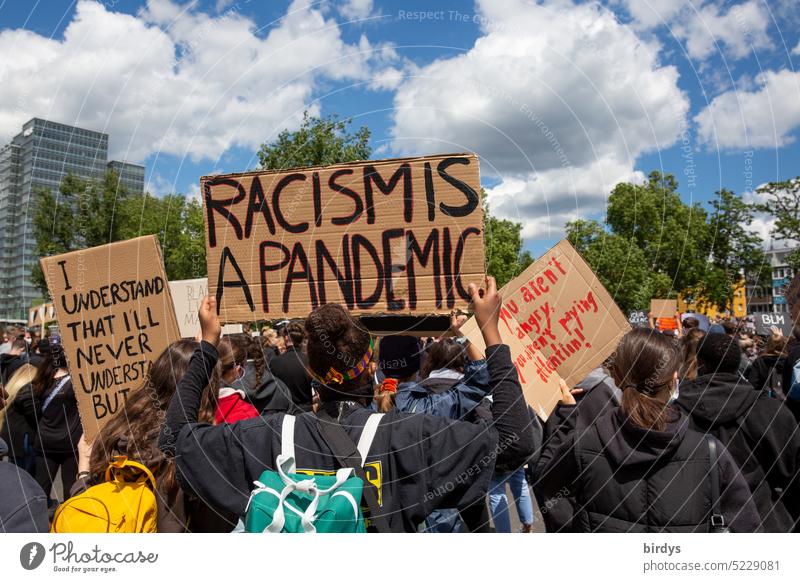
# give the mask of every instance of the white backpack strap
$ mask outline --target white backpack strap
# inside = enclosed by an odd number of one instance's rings
[[[363,467],[377,431],[378,426],[385,414],[379,413],[375,413],[371,414],[364,426],[357,445],[357,449],[361,457],[361,463]]]
[[[287,471],[294,473],[296,470],[296,462],[294,440],[295,420],[297,419],[292,415],[286,414],[283,419],[282,423],[281,438],[281,457],[291,459],[291,464],[287,467]]]

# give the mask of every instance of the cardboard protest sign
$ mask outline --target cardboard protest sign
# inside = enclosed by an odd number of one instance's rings
[[[649,321],[647,312],[643,310],[634,310],[629,312],[628,317],[628,322],[634,327],[649,327]]]
[[[172,298],[174,302],[175,313],[182,338],[194,338],[200,329],[198,314],[200,303],[208,292],[208,278],[198,278],[185,280],[171,281],[169,283]],[[242,325],[237,324],[223,325],[223,334],[228,335],[242,332]]]
[[[612,298],[574,247],[565,238],[501,290],[503,302],[500,314],[500,331],[503,342],[508,344],[527,400],[542,418],[546,418],[560,399],[558,381],[561,377],[572,388],[611,354],[622,336],[630,330],[629,323]],[[465,324],[467,337],[481,346],[480,332],[473,318]]]
[[[771,326],[779,327],[785,337],[792,337],[793,325],[790,315],[786,313],[757,313],[753,314],[756,331],[758,335],[771,335]]]
[[[33,307],[29,308],[28,327],[32,328],[41,326],[44,330],[47,324],[55,321],[55,313],[53,303],[49,302]]]
[[[674,318],[677,311],[677,300],[671,299],[651,299],[651,309],[650,309],[652,317],[657,318]]]
[[[222,322],[238,323],[262,319],[305,317],[313,308],[328,302],[340,302],[356,315],[369,314],[423,315],[445,313],[468,305],[467,285],[484,277],[483,221],[478,162],[474,154],[454,154],[428,157],[358,162],[315,168],[209,176],[200,179],[205,213],[209,291],[216,296]]]
[[[84,431],[89,439],[93,439],[105,423],[121,410],[128,395],[143,385],[151,362],[157,358],[168,345],[180,337],[158,243],[154,235],[129,240],[41,259],[41,264],[54,305],[60,333],[72,380]]]

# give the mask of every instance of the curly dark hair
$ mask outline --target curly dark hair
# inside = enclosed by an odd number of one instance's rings
[[[316,376],[324,378],[331,368],[339,372],[343,372],[355,366],[363,357],[370,345],[370,334],[356,323],[344,307],[335,303],[328,303],[312,311],[305,321],[305,328],[307,339],[307,353],[309,366]],[[346,381],[338,386],[320,386],[320,400],[333,400],[355,396],[372,397],[372,389],[368,384],[371,376],[367,373],[363,373],[355,379]]]

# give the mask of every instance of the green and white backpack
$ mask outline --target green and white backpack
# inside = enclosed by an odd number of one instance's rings
[[[283,419],[281,435],[282,447],[281,453],[276,460],[276,470],[267,470],[262,473],[249,498],[244,520],[244,531],[254,533],[365,533],[366,529],[361,509],[362,494],[365,483],[355,473],[354,468],[343,468],[330,475],[311,475],[296,472],[296,461],[294,441],[295,417],[287,414]],[[372,414],[367,420],[357,445],[362,467],[370,449],[383,414]]]

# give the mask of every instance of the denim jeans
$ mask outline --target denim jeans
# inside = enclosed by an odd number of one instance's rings
[[[529,489],[525,476],[524,469],[521,468],[513,473],[500,475],[496,474],[492,479],[489,492],[489,503],[495,530],[499,533],[511,533],[511,522],[509,512],[509,505],[506,493],[506,483],[510,486],[520,520],[522,524],[531,525],[534,520],[532,503]]]

